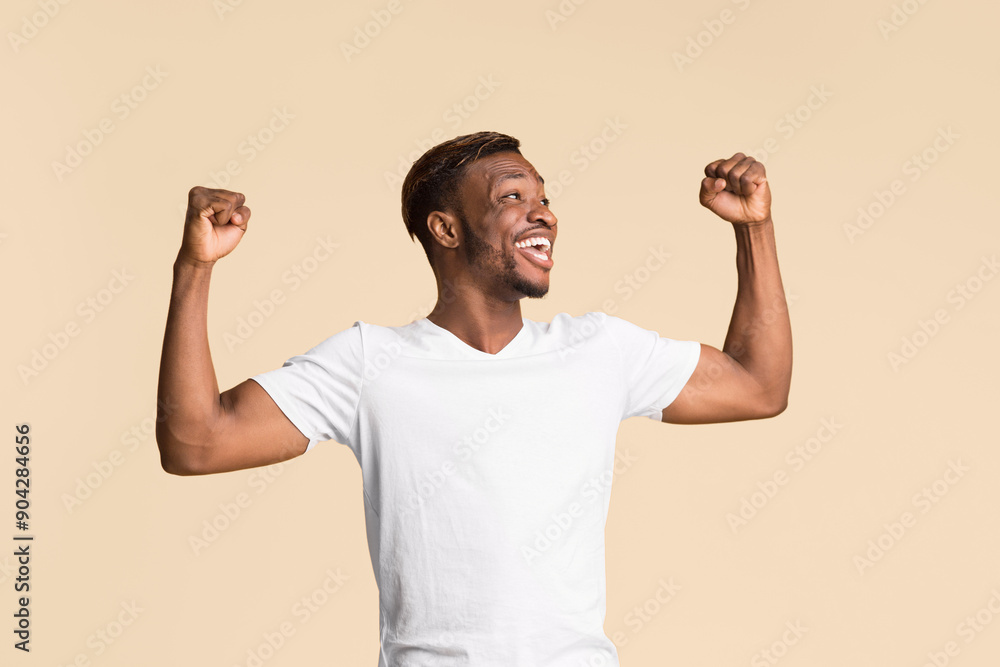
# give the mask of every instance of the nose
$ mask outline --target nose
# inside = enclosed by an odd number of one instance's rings
[[[557,218],[553,212],[539,200],[536,200],[535,205],[530,213],[529,218],[532,222],[538,222],[544,224],[549,227],[555,227],[557,223]]]

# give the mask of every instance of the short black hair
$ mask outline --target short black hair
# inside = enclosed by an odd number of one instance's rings
[[[415,161],[404,180],[402,187],[402,217],[411,238],[419,240],[432,267],[434,263],[431,252],[432,238],[427,225],[427,216],[434,211],[449,211],[461,213],[459,189],[468,166],[480,158],[503,152],[513,152],[520,155],[520,141],[512,136],[492,131],[483,131],[459,136],[434,146]]]

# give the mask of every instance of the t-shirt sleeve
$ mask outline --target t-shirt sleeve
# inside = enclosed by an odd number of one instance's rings
[[[662,421],[662,410],[672,403],[681,391],[693,373],[700,357],[701,346],[698,341],[677,340],[661,336],[655,331],[645,329],[618,317],[608,315],[603,319],[605,328],[618,350],[626,393],[625,405],[622,419],[638,416],[645,416],[658,421]]]
[[[294,425],[309,439],[307,452],[319,441],[334,440],[355,450],[352,434],[362,390],[364,370],[363,344],[359,320],[350,328],[336,333],[303,354],[292,356],[281,367],[249,378],[260,384]]]

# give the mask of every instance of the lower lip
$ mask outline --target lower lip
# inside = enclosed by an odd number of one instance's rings
[[[545,260],[540,259],[523,248],[517,248],[517,250],[533,263],[543,268],[552,268],[554,264],[553,260],[551,258],[543,259]]]

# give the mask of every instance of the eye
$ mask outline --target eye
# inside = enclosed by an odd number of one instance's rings
[[[501,198],[508,198],[512,197],[520,199],[521,197],[519,192],[513,192],[502,196]],[[549,207],[551,203],[550,199],[546,198],[540,200],[544,206]]]

